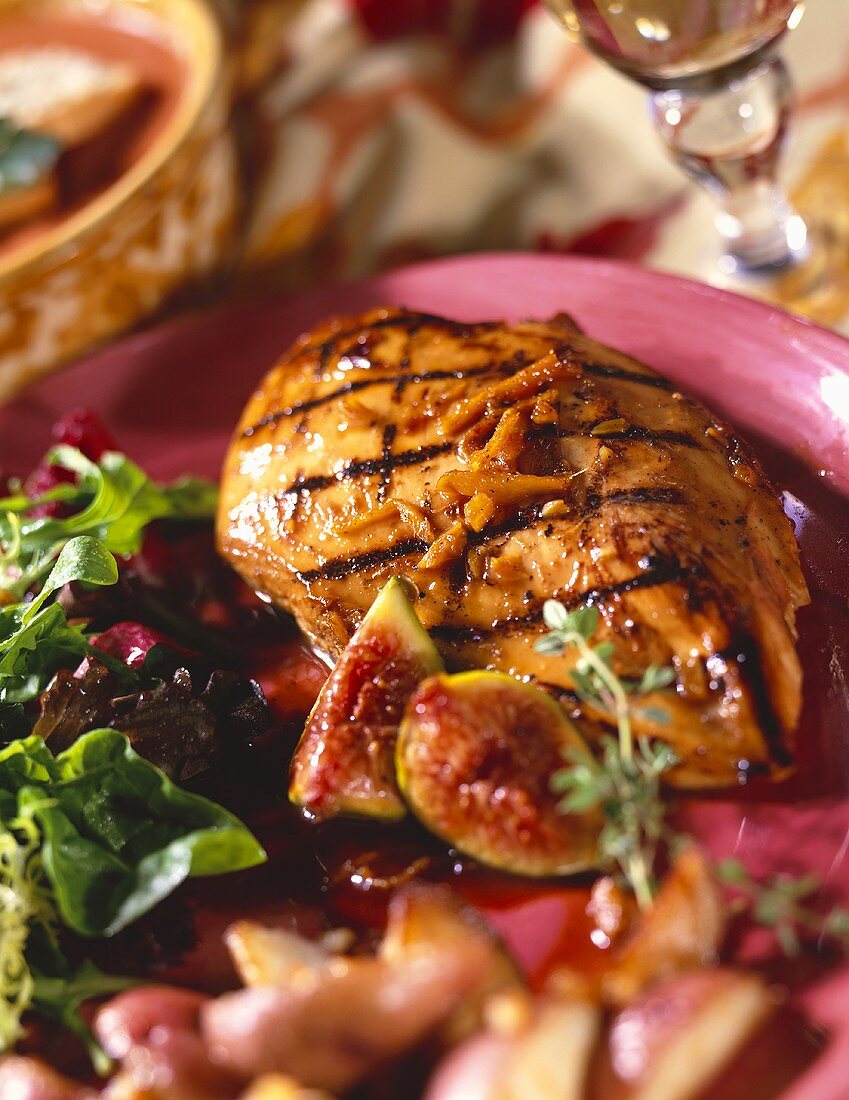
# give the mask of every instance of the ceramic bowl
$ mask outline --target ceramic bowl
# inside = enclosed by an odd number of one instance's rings
[[[221,33],[210,8],[201,0],[0,0],[0,14],[26,8],[26,13],[104,19],[126,31],[156,38],[180,59],[186,73],[180,97],[149,145],[119,178],[75,212],[0,255],[0,400],[81,351],[130,327],[157,310],[176,288],[208,276],[220,263],[232,240],[236,206],[236,167],[232,138],[228,129],[228,100]]]

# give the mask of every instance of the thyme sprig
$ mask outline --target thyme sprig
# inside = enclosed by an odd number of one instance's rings
[[[549,599],[544,606],[544,620],[549,632],[535,644],[540,653],[559,654],[573,649],[579,658],[569,675],[580,699],[602,709],[616,722],[617,736],[602,738],[603,753],[599,759],[584,749],[566,753],[566,766],[552,777],[552,789],[563,796],[558,806],[565,814],[599,807],[605,820],[598,842],[601,866],[618,868],[633,891],[640,908],[650,908],[654,892],[654,870],[659,848],[673,838],[666,822],[666,808],[660,796],[661,778],[677,761],[669,746],[634,737],[632,721],[632,698],[650,695],[669,686],[676,679],[673,669],[649,666],[639,681],[622,680],[610,667],[614,649],[611,643],[590,644],[599,624],[598,609],[586,605],[570,611],[557,601]]]
[[[772,930],[781,949],[786,956],[795,957],[802,951],[802,933],[831,940],[845,952],[849,952],[849,910],[838,905],[825,914],[809,904],[823,885],[816,874],[792,875],[785,872],[762,884],[753,880],[742,863],[734,859],[727,859],[718,863],[715,868],[717,876],[722,883],[734,891],[735,896],[731,904],[732,911],[745,913],[758,925]]]
[[[622,680],[611,667],[614,648],[610,643],[590,644],[601,620],[597,609],[586,605],[570,611],[556,600],[548,600],[542,613],[549,632],[535,643],[537,651],[550,655],[574,651],[578,658],[569,675],[579,698],[608,714],[616,724],[617,736],[602,737],[600,757],[587,749],[571,750],[565,756],[566,766],[553,774],[550,789],[562,796],[557,808],[564,813],[580,813],[599,807],[605,820],[598,839],[599,868],[618,868],[642,911],[651,907],[656,887],[656,865],[662,848],[672,849],[684,839],[667,822],[671,804],[662,797],[662,776],[678,762],[668,745],[633,736],[634,699],[661,691],[671,685],[676,677],[672,668],[650,665],[638,681]],[[814,874],[780,874],[760,883],[752,878],[741,862],[728,858],[715,866],[716,877],[735,894],[730,909],[747,914],[754,923],[772,930],[783,954],[793,957],[800,952],[804,933],[829,940],[849,954],[849,909],[838,906],[824,914],[810,903],[822,885]],[[642,713],[661,723],[669,720],[662,708],[642,708]]]

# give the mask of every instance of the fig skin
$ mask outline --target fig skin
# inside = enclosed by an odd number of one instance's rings
[[[549,789],[552,775],[564,765],[563,750],[585,747],[582,739],[557,703],[541,690],[505,674],[486,670],[434,676],[420,684],[407,706],[398,739],[396,757],[398,783],[411,809],[426,827],[455,848],[497,869],[532,877],[564,875],[590,869],[597,864],[596,841],[603,823],[597,811],[565,815],[557,811],[558,796]]]
[[[328,678],[314,706],[292,760],[289,793],[290,800],[316,818],[323,819],[342,814],[397,821],[407,813],[397,786],[394,761],[395,740],[405,705],[420,681],[444,668],[440,656],[417,617],[411,598],[412,585],[394,577],[382,590]]]

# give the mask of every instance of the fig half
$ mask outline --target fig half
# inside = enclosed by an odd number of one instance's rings
[[[564,815],[557,810],[558,796],[550,791],[551,776],[564,765],[564,751],[586,747],[581,738],[557,703],[541,690],[505,674],[486,670],[431,677],[419,686],[408,705],[398,738],[396,764],[399,785],[410,807],[426,827],[460,851],[498,869],[529,876],[563,875],[589,869],[597,860],[596,842],[602,823],[596,812]]]
[[[292,761],[289,799],[319,819],[345,813],[394,821],[404,816],[407,811],[396,784],[394,760],[395,742],[404,707],[420,681],[444,668],[440,656],[417,617],[410,596],[411,585],[396,577],[383,588],[330,675],[316,701]]]

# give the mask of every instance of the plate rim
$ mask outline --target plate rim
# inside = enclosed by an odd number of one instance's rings
[[[201,306],[96,347],[60,365],[52,372],[31,381],[5,402],[0,402],[0,409],[12,405],[33,388],[82,365],[123,353],[129,354],[163,340],[178,339],[198,325],[215,318],[247,314],[278,304],[289,306],[298,301],[308,302],[371,287],[378,287],[385,281],[420,272],[479,265],[491,262],[561,266],[591,272],[594,278],[622,275],[684,292],[701,300],[757,318],[760,323],[789,325],[794,331],[834,349],[836,359],[833,366],[849,376],[849,337],[805,317],[743,294],[671,272],[657,270],[632,261],[583,255],[518,251],[485,251],[434,258],[403,265],[352,282],[334,282],[293,292],[275,292],[246,294]],[[846,364],[838,361],[845,356]]]

